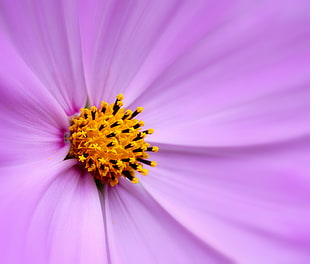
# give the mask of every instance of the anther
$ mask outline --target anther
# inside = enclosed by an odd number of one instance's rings
[[[130,143],[123,148],[127,149],[132,148],[134,146]]]
[[[129,164],[131,168],[132,167],[135,171],[136,169],[137,171],[138,165],[134,163],[131,163]]]
[[[126,129],[121,131],[123,133],[130,133],[131,131],[131,129]]]
[[[123,171],[123,175],[127,178],[132,181],[134,177],[133,177],[129,171]]]
[[[140,152],[144,151],[140,148],[136,149],[134,149],[133,152]]]
[[[105,102],[101,102],[100,112],[102,112],[104,114],[105,113],[108,106],[109,105]]]
[[[110,127],[112,128],[120,125],[122,123],[119,121],[117,121],[113,123]]]
[[[142,126],[144,126],[144,122],[142,121],[139,122],[132,127],[135,129],[136,129]]]
[[[123,120],[124,120],[129,117],[132,113],[132,111],[130,110],[126,110],[126,111],[123,116],[122,119]]]
[[[138,108],[134,111],[129,119],[131,119],[138,115],[140,113],[144,110],[142,107],[136,107]]]
[[[120,177],[126,178],[133,183],[138,183],[138,179],[135,175],[136,171],[143,175],[147,175],[147,169],[143,168],[143,164],[154,166],[157,164],[153,161],[149,161],[147,151],[157,152],[159,147],[152,147],[143,140],[147,134],[151,134],[153,130],[149,129],[142,132],[140,127],[144,126],[144,122],[133,118],[143,111],[143,107],[138,107],[134,112],[129,109],[122,108],[124,96],[121,94],[116,97],[116,101],[112,105],[102,101],[99,109],[93,106],[89,109],[85,108],[81,109],[81,116],[73,117],[70,121],[70,136],[68,138],[72,144],[67,157],[72,158],[76,158],[85,169],[91,173],[98,183],[103,184],[109,183],[112,186],[117,185]]]
[[[149,130],[144,130],[143,133],[148,134],[153,134],[154,133],[154,129],[147,129]]]
[[[145,150],[147,151],[158,152],[159,148],[156,146],[152,146],[154,147],[149,147]]]
[[[118,96],[117,94],[116,100],[120,101],[124,100],[124,98],[123,94],[119,94]]]
[[[132,141],[137,141],[144,138],[145,134],[144,134],[140,132]]]
[[[117,135],[113,132],[109,134],[105,137],[109,138],[114,137]]]
[[[113,107],[113,113],[111,114],[116,115],[117,111],[118,112],[120,108],[120,106],[116,105]]]
[[[115,115],[116,115],[116,114],[119,110],[122,105],[123,105],[122,101],[121,101],[118,99],[116,99],[116,100],[113,107],[113,113],[111,114]]]
[[[99,128],[99,132],[100,131],[104,128],[105,128],[105,125],[102,124]]]
[[[153,167],[157,165],[156,162],[143,159],[139,158],[137,158],[137,160],[143,163]]]

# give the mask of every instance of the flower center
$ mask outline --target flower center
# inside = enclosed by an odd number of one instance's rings
[[[89,109],[85,108],[81,108],[81,115],[71,118],[70,137],[71,147],[68,154],[68,158],[77,158],[82,165],[93,175],[95,179],[102,183],[108,183],[112,186],[118,185],[118,179],[122,176],[134,183],[138,183],[135,173],[137,171],[143,175],[147,174],[148,170],[143,167],[143,163],[152,166],[156,166],[156,162],[148,160],[149,156],[147,152],[158,152],[158,147],[152,146],[144,141],[145,136],[154,132],[153,128],[142,131],[141,128],[145,123],[134,118],[143,111],[143,107],[138,107],[134,112],[129,109],[122,108],[123,104],[123,94],[117,96],[115,103],[109,104],[105,102],[101,102],[100,108],[93,106]]]

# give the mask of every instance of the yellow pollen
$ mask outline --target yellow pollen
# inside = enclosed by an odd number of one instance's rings
[[[83,162],[87,159],[82,155],[80,156],[79,157],[79,161]]]
[[[143,111],[143,107],[139,107],[134,111],[128,109],[122,108],[124,96],[120,93],[116,98],[115,102],[111,104],[102,101],[99,109],[93,105],[90,109],[82,107],[80,115],[71,119],[70,136],[71,147],[68,154],[68,158],[75,158],[79,160],[80,164],[91,173],[96,180],[103,184],[108,183],[112,186],[118,185],[120,177],[126,178],[133,183],[140,182],[136,176],[136,171],[143,175],[147,174],[148,170],[142,167],[145,164],[151,166],[157,166],[156,162],[148,160],[149,154],[146,152],[158,152],[159,148],[156,146],[152,146],[144,141],[145,136],[154,133],[153,129],[142,130],[143,122],[134,118]]]

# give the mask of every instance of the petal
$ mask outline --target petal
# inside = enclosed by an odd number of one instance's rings
[[[197,114],[192,119],[186,109],[184,114],[173,109],[174,116],[167,114],[168,118],[158,112],[165,111],[163,106],[160,111],[152,113],[148,110],[149,114],[144,114],[143,119],[147,121],[147,125],[155,129],[155,132],[149,140],[155,142],[192,146],[237,146],[263,144],[275,142],[279,142],[301,136],[310,134],[310,104],[308,98],[310,98],[310,89],[305,85],[296,85],[291,90],[283,91],[260,97],[232,106],[227,105],[227,107],[213,113],[209,113],[202,117]],[[188,115],[188,120],[181,120]]]
[[[239,1],[226,5],[224,1],[220,1],[212,8],[205,6],[203,17],[193,13],[195,23],[184,27],[180,26],[176,32],[180,31],[176,38],[160,39],[164,43],[161,50],[152,50],[153,57],[148,57],[148,65],[156,65],[157,60],[169,61],[170,54],[176,54],[174,60],[166,64],[162,63],[161,71],[146,75],[151,70],[147,68],[131,82],[128,91],[139,88],[144,91],[141,95],[135,94],[136,100],[128,99],[132,106],[144,106],[146,111],[142,118],[158,132],[154,135],[153,140],[158,142],[201,146],[218,145],[253,144],[261,142],[269,142],[301,135],[304,131],[309,132],[309,127],[303,118],[309,118],[309,104],[306,99],[309,95],[309,60],[310,30],[306,25],[310,22],[309,9],[309,1],[259,1]],[[192,31],[201,31],[185,51],[177,45],[185,38],[191,38]],[[219,6],[225,6],[222,12]],[[145,75],[151,77],[145,81]],[[188,15],[184,16],[186,21]]]
[[[74,167],[75,161],[60,161],[56,159],[48,162],[43,162],[1,169],[2,180],[0,190],[1,201],[0,206],[1,216],[1,236],[0,240],[1,258],[0,263],[107,263],[106,258],[105,233],[99,196],[93,178]]]
[[[50,155],[64,146],[64,135],[68,128],[69,122],[66,114],[60,105],[44,86],[23,60],[16,53],[12,45],[5,36],[0,34],[1,51],[0,60],[6,62],[0,64],[0,109],[1,113],[0,120],[0,147],[1,145],[0,158],[3,165],[9,163],[19,163],[27,161],[32,161],[44,157],[45,159]]]
[[[187,148],[174,146],[160,145],[161,151],[155,156],[159,167],[151,168],[148,176],[140,179],[144,187],[156,201],[178,221],[186,226],[189,230],[203,241],[237,263],[262,263],[262,257],[264,263],[307,263],[310,257],[309,251],[310,245],[310,225],[308,220],[310,216],[309,206],[310,198],[309,170],[307,165],[310,161],[309,151],[310,143],[310,137],[275,144],[238,148]],[[263,258],[260,252],[265,252]]]
[[[91,103],[98,104],[103,98],[108,101],[114,100],[116,93],[124,92],[129,101],[133,100],[157,78],[177,57],[192,46],[206,32],[201,23],[205,19],[206,9],[215,7],[217,11],[223,10],[221,17],[225,15],[226,5],[231,1],[222,1],[218,4],[204,4],[204,1],[197,1],[194,6],[191,2],[169,1],[108,1],[93,0],[89,1],[81,1],[80,10],[81,36],[84,62]],[[213,18],[217,21],[217,15],[213,14]],[[179,43],[176,49],[175,43]],[[187,36],[182,33],[189,33]]]
[[[170,215],[151,198],[141,185],[136,185],[124,180],[115,188],[107,187],[105,195],[105,206],[107,221],[107,230],[109,250],[112,263],[193,263],[231,263],[228,259],[224,258],[221,254],[212,248],[207,246],[189,232],[186,227],[173,220]]]
[[[2,22],[0,28],[0,33],[9,36],[18,56],[27,64],[30,70],[34,73],[44,86],[63,108],[68,115],[72,115],[78,111],[80,107],[84,107],[86,100],[86,93],[81,52],[80,47],[79,26],[77,14],[74,1],[42,1],[38,2],[32,0],[27,2],[18,0],[13,3],[8,0],[3,0],[0,5],[0,17]]]

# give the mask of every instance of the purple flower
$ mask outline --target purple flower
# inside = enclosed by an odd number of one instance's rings
[[[310,264],[310,150],[310,47],[310,5],[308,0],[239,1],[229,0],[199,1],[120,1],[0,0],[0,138],[1,142],[0,165],[0,263],[162,263],[179,263]],[[65,159],[71,146],[63,139],[69,128],[69,118],[87,104],[99,106],[101,101],[112,103],[120,92],[124,94],[126,107],[133,109],[142,105],[145,109],[140,118],[156,132],[148,138],[149,142],[160,147],[160,151],[152,156],[159,166],[149,169],[149,176],[138,176],[140,181],[137,185],[123,178],[114,188],[107,184],[99,192],[91,174],[78,168],[76,159]]]

